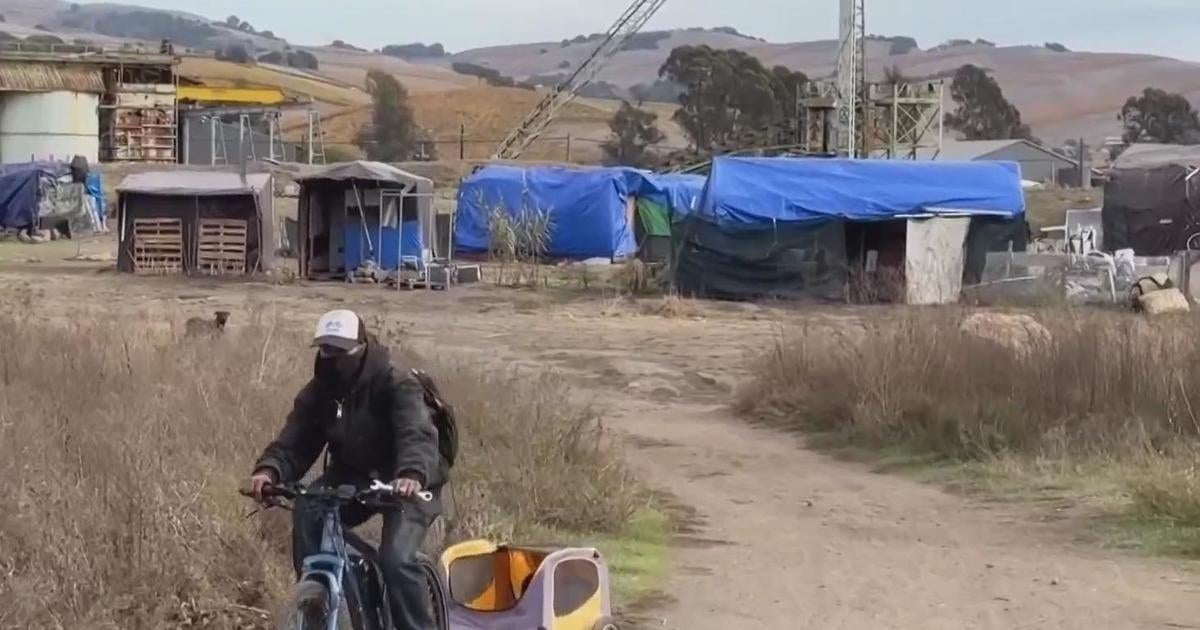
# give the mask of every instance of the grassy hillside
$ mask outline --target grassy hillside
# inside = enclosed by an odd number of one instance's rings
[[[867,43],[869,77],[880,80],[885,69],[894,67],[910,78],[944,77],[967,62],[989,69],[1038,136],[1053,143],[1081,136],[1093,142],[1120,133],[1116,114],[1126,99],[1149,85],[1180,93],[1200,103],[1200,64],[1146,55],[1055,51],[1036,46],[998,46],[981,42],[913,48],[913,41],[873,39]],[[361,86],[368,70],[379,69],[397,76],[414,94],[478,88],[474,79],[452,72],[451,65],[459,61],[488,67],[515,79],[560,75],[587,59],[597,40],[585,35],[526,44],[480,48],[438,58],[403,60],[373,52],[329,47],[305,47],[320,60],[319,75],[334,82],[335,87],[304,78],[283,80],[260,69],[236,70],[223,66],[192,69],[199,74],[235,84],[278,85],[325,103],[348,107],[364,104],[364,98],[344,86]],[[159,38],[175,35],[188,41],[182,46],[208,52],[231,42],[249,44],[255,55],[284,48],[289,42],[262,34],[272,24],[255,24],[256,32],[246,32],[194,14],[105,3],[82,4],[76,9],[58,0],[1,0],[0,11],[7,18],[0,30],[23,37],[39,32],[37,25],[66,40],[83,39],[100,42],[118,42],[132,39],[157,44]],[[654,83],[660,66],[673,48],[687,44],[741,49],[761,58],[767,65],[782,65],[801,70],[816,78],[832,75],[838,42],[770,43],[725,29],[687,29],[641,33],[633,45],[615,56],[597,79],[624,89]],[[519,117],[525,112],[509,112],[505,118]]]

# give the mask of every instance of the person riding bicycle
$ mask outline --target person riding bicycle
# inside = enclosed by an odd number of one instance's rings
[[[343,507],[341,517],[347,527],[357,527],[381,511],[383,523],[379,556],[392,607],[396,630],[429,630],[434,628],[424,575],[416,557],[428,529],[440,512],[440,489],[447,479],[450,466],[439,453],[437,431],[424,401],[424,390],[412,373],[398,369],[391,364],[389,349],[368,332],[360,316],[349,310],[332,310],[319,319],[312,344],[317,348],[313,377],[296,397],[284,427],[255,464],[249,490],[261,501],[264,487],[300,480],[317,460],[323,448],[328,447],[327,469],[313,484],[334,487],[344,484],[363,486],[377,479],[391,483],[395,494],[409,498],[424,490],[433,494],[433,501],[405,501],[403,508],[376,510],[360,506]],[[302,559],[318,550],[322,526],[319,514],[299,500],[293,514],[293,561],[298,576]]]

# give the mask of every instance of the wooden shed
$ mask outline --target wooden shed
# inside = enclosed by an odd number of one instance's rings
[[[250,274],[272,268],[274,255],[274,230],[273,179],[270,174],[202,171],[162,171],[129,175],[118,188],[119,232],[118,271],[145,274],[189,273],[219,275]]]

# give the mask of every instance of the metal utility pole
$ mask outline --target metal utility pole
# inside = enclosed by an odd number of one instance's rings
[[[860,107],[865,96],[866,79],[865,74],[865,0],[840,0],[839,38],[840,44],[836,70],[836,123],[837,135],[834,145],[837,151],[851,158],[860,157],[863,122],[860,118]]]
[[[595,50],[565,79],[543,98],[513,131],[502,141],[493,154],[492,159],[516,159],[543,133],[559,110],[575,98],[579,90],[591,83],[611,57],[621,50],[631,37],[640,31],[649,19],[665,4],[666,0],[634,0],[609,29]]]

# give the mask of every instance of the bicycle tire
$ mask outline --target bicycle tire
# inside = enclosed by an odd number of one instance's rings
[[[324,630],[329,613],[329,589],[321,582],[310,580],[304,580],[295,585],[289,598],[280,609],[276,626],[280,630]],[[337,630],[353,630],[348,607],[344,599],[339,602]]]
[[[423,554],[418,554],[418,560],[425,575],[432,613],[436,630],[449,630],[447,597],[444,582],[438,566],[428,557]]]

